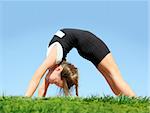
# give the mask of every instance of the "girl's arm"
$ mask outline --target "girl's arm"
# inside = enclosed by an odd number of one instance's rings
[[[53,70],[54,69],[49,69],[49,70],[44,80],[43,81],[42,85],[39,87],[38,94],[39,97],[45,97],[46,95],[46,93],[50,83],[49,82],[49,78]]]
[[[46,95],[47,90],[49,85],[49,83],[46,77],[43,81],[42,85],[39,87],[38,94],[39,97],[45,97]]]
[[[56,58],[56,47],[52,48],[51,52],[48,56],[36,71],[33,76],[29,84],[29,86],[25,94],[25,96],[30,97],[33,95],[38,86],[41,79],[44,75],[48,68],[51,68],[55,66]]]
[[[43,63],[36,71],[31,80],[29,84],[29,86],[26,92],[25,96],[30,97],[32,96],[38,86],[39,83],[41,79],[45,73],[47,69],[47,66],[46,68],[45,63]]]

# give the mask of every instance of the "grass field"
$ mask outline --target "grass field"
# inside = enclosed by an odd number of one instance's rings
[[[107,96],[101,97],[94,97],[96,96],[84,98],[70,97],[61,97],[41,98],[33,98],[17,97],[13,97],[1,96],[0,99],[0,113],[150,113],[150,98],[146,97],[136,98],[129,98],[124,96],[116,97]]]

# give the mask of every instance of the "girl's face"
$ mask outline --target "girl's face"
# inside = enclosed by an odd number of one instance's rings
[[[50,84],[55,84],[59,87],[63,87],[63,80],[61,78],[61,73],[63,69],[64,68],[60,65],[61,66],[57,66],[54,70],[49,77],[49,80]]]

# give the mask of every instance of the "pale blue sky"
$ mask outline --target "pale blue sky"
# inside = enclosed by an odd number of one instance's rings
[[[61,28],[77,28],[89,30],[101,38],[108,46],[112,52],[124,78],[136,93],[139,96],[150,96],[148,93],[148,4],[145,0],[137,1],[94,1],[62,1],[34,1],[20,2],[14,1],[0,2],[0,71],[0,95],[4,94],[7,95],[18,95],[23,96],[27,88],[29,81],[37,68],[42,62],[45,57],[46,53],[47,46],[54,33]],[[102,76],[97,70],[92,63],[80,57],[74,48],[67,56],[68,61],[76,65],[79,69],[80,76],[79,85],[79,96],[102,95],[114,95],[105,80]],[[50,86],[48,90],[47,96],[52,96],[56,95],[60,91],[54,86]],[[34,96],[37,96],[37,92],[36,92]]]

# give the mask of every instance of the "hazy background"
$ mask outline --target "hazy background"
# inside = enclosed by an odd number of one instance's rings
[[[123,76],[123,77],[137,94],[139,96],[150,96],[150,93],[148,93],[148,79],[149,81],[148,72],[148,6],[148,2],[143,0],[133,1],[94,1],[33,1],[21,1],[23,2],[15,1],[1,1],[0,4],[0,95],[4,94],[7,95],[16,95],[23,96],[27,88],[29,82],[35,71],[45,58],[47,46],[54,33],[58,30],[62,28],[77,28],[89,30],[99,37],[107,44],[116,60],[119,67]],[[75,48],[67,56],[68,61],[76,65],[79,69],[80,76],[79,85],[79,96],[101,95],[99,96],[108,95],[114,95],[103,77],[97,70],[92,63],[80,57]],[[56,86],[51,85],[48,90],[47,96],[54,96],[58,94],[59,90]],[[36,92],[34,96],[37,96],[37,92]]]

